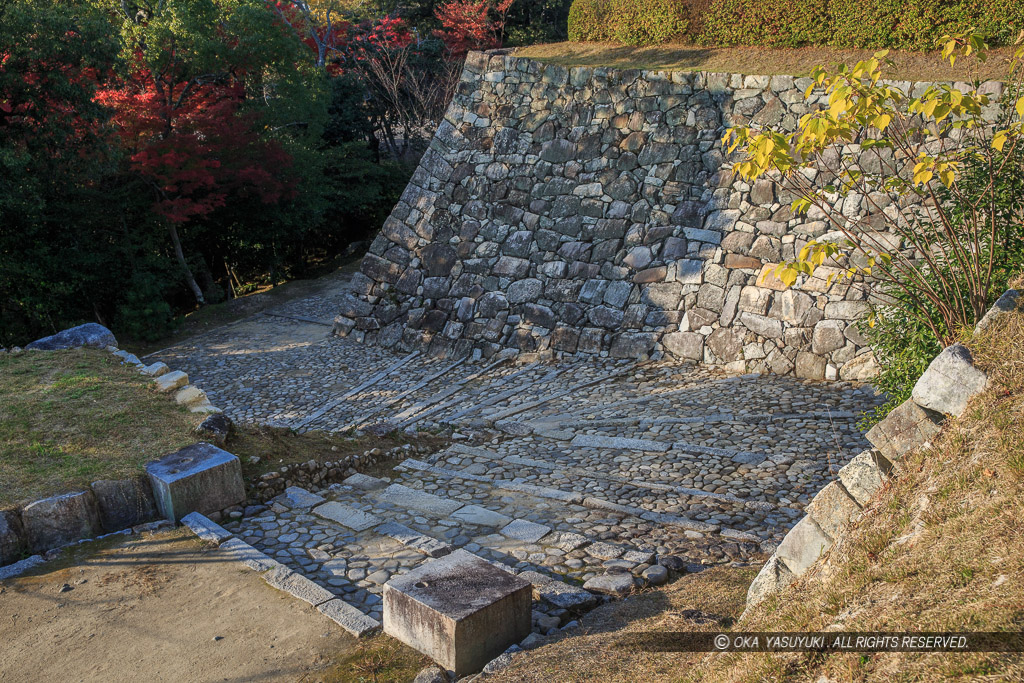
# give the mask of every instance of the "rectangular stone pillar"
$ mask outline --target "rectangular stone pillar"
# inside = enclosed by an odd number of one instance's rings
[[[458,550],[444,557],[431,561],[401,576],[392,578],[384,587],[384,632],[430,657],[441,666],[459,676],[476,672],[511,645],[521,641],[530,634],[532,585],[523,579],[502,570],[464,550]]]
[[[208,443],[197,443],[170,454],[146,465],[158,511],[167,519],[176,522],[191,512],[207,514],[245,502],[245,494],[240,462],[236,456]]]

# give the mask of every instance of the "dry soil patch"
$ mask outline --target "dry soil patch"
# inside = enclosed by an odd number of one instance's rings
[[[133,539],[42,567],[35,575],[0,582],[0,681],[316,681],[331,676],[326,672],[332,663],[355,652],[356,641],[304,603],[265,585],[258,575],[197,542],[181,530]]]

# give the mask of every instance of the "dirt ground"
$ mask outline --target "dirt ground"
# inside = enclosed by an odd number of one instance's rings
[[[36,573],[0,583],[0,682],[49,681],[317,681],[336,677],[328,671],[357,650],[357,641],[305,603],[266,585],[255,573],[203,546],[181,530],[121,540],[81,545],[79,550],[40,568]]]

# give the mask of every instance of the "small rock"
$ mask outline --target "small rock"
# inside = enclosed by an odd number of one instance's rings
[[[596,576],[585,582],[583,588],[589,591],[612,595],[618,597],[624,597],[630,594],[634,586],[633,576],[627,573],[615,573]]]
[[[654,565],[644,570],[641,576],[648,584],[657,586],[666,583],[668,580],[668,569],[661,565]]]
[[[524,650],[529,650],[537,647],[544,643],[544,637],[536,633],[532,633],[521,642],[520,645]]]
[[[439,666],[432,665],[420,671],[413,680],[413,683],[448,683],[448,678],[445,672]]]
[[[657,560],[657,564],[664,567],[669,570],[679,572],[683,571],[686,565],[683,559],[677,556],[671,555],[660,555]]]

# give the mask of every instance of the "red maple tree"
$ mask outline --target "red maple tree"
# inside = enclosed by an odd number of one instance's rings
[[[461,57],[471,50],[484,50],[500,47],[503,41],[505,21],[506,15],[514,0],[499,0],[496,4],[490,0],[448,0],[437,7],[434,14],[444,27],[434,32],[443,41],[448,52],[453,57]]]

